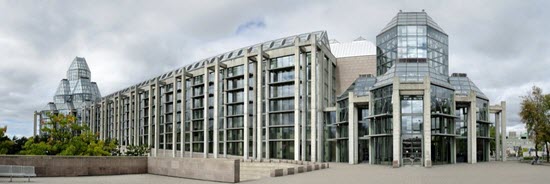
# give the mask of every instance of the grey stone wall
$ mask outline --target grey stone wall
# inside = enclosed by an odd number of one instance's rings
[[[37,176],[42,177],[73,176],[84,176],[107,175],[134,174],[140,174],[147,173],[147,157],[109,157],[101,156],[103,157],[83,156],[25,156],[15,155],[11,156],[3,155],[0,158],[0,165],[17,165],[34,166]]]
[[[221,158],[217,159],[211,158],[174,158],[148,157],[148,173],[162,175],[195,179],[234,183],[239,182],[240,178],[240,161],[237,159],[225,159]]]

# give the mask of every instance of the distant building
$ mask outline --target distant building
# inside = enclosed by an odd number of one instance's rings
[[[519,137],[518,137],[516,132],[514,131],[510,131],[508,137],[505,142],[505,145],[507,153],[510,154],[515,155],[524,149],[527,149],[527,151],[523,152],[523,156],[534,156],[535,145],[532,141],[532,140],[528,138],[528,134],[526,133],[521,133]],[[543,151],[539,151],[539,153],[546,153]]]
[[[47,113],[51,113],[55,114],[59,113],[64,114],[71,114],[77,117],[78,122],[82,121],[83,108],[90,105],[94,102],[98,101],[102,98],[100,92],[96,83],[91,81],[91,72],[85,59],[86,58],[76,57],[72,62],[66,74],[67,79],[62,79],[53,98],[53,102],[49,102],[44,108],[39,111],[35,111],[35,118],[34,135],[39,134],[41,127],[43,121],[48,121]],[[41,120],[37,128],[37,120]]]

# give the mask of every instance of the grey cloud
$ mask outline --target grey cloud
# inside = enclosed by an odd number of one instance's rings
[[[550,6],[548,1],[469,1],[407,1],[397,2],[367,1],[283,1],[203,1],[191,2],[169,1],[55,1],[51,2],[23,1],[0,1],[0,8],[0,57],[0,125],[7,125],[14,128],[9,130],[8,134],[31,135],[32,111],[43,107],[50,99],[74,56],[86,57],[92,71],[92,80],[97,82],[103,96],[162,73],[229,50],[284,36],[319,30],[327,30],[330,38],[348,42],[360,36],[372,41],[379,32],[399,10],[410,11],[426,10],[450,36],[450,67],[452,72],[464,72],[496,103],[501,100],[508,101],[508,115],[509,125],[519,127],[519,97],[534,84],[540,85],[546,92],[550,92],[550,73],[546,71],[550,66],[549,56],[550,38],[544,32],[550,28],[545,20],[550,14],[542,8]],[[249,22],[260,20],[265,25],[247,30],[244,34],[234,34],[239,27]]]

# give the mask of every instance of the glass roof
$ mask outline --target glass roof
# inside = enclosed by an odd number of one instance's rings
[[[428,16],[426,12],[422,11],[423,12],[404,12],[400,11],[395,17],[393,17],[391,21],[382,29],[381,33],[382,33],[398,25],[400,26],[403,25],[427,25],[443,33],[445,33],[441,27],[429,16]]]
[[[312,36],[316,36],[318,42],[323,45],[324,45],[330,50],[330,46],[327,33],[326,31],[315,31],[286,37],[268,41],[249,46],[234,50],[229,51],[209,58],[200,60],[183,67],[175,69],[175,70],[159,75],[159,80],[161,80],[168,77],[167,73],[174,72],[174,74],[181,73],[183,68],[187,71],[191,71],[196,70],[202,68],[209,63],[213,63],[217,57],[222,63],[223,62],[231,60],[238,58],[243,57],[245,53],[250,52],[256,52],[258,49],[258,47],[262,47],[263,51],[267,51],[287,47],[294,45],[294,41],[297,39],[302,42],[310,40]],[[137,87],[147,85],[151,81],[155,80],[147,80],[134,85],[129,87],[125,89],[112,93],[106,96],[107,97],[118,94],[120,92],[126,91],[134,87]]]
[[[455,90],[455,94],[458,96],[468,96],[470,91],[471,90],[475,91],[477,96],[477,97],[482,98],[488,100],[487,96],[467,77],[467,74],[461,73],[453,73],[449,79],[450,82],[453,86]]]
[[[369,74],[370,75],[360,75],[343,93],[338,96],[338,99],[340,99],[348,97],[349,93],[349,92],[353,92],[356,96],[365,96],[369,95],[369,92],[376,82],[376,77],[373,76]]]
[[[76,57],[72,62],[67,72],[67,78],[61,80],[59,85],[53,98],[53,103],[49,103],[43,110],[51,111],[54,110],[58,110],[62,113],[69,112],[72,110],[77,110],[87,104],[89,104],[93,101],[100,100],[101,96],[97,85],[95,82],[91,82],[91,73],[85,59],[86,58]]]

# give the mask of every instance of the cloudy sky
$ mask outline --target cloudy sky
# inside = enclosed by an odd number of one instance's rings
[[[204,58],[237,48],[285,36],[320,30],[328,30],[329,38],[345,42],[361,36],[371,41],[399,10],[408,11],[420,11],[424,9],[450,36],[450,72],[465,72],[483,90],[494,104],[504,100],[508,103],[508,130],[521,130],[523,126],[518,116],[520,96],[525,95],[532,85],[540,86],[546,92],[550,92],[550,42],[548,18],[550,14],[545,8],[550,7],[550,1],[510,1],[500,0],[479,2],[475,1],[406,1],[400,2],[372,1],[251,1],[196,1],[192,2],[174,1],[26,1],[5,0],[0,3],[0,126],[7,125],[9,135],[32,136],[32,125],[33,111],[44,107],[47,102],[51,101],[60,80],[65,77],[66,71],[75,56],[85,57],[92,72],[92,80],[97,82],[103,95],[108,94],[144,80]]]

